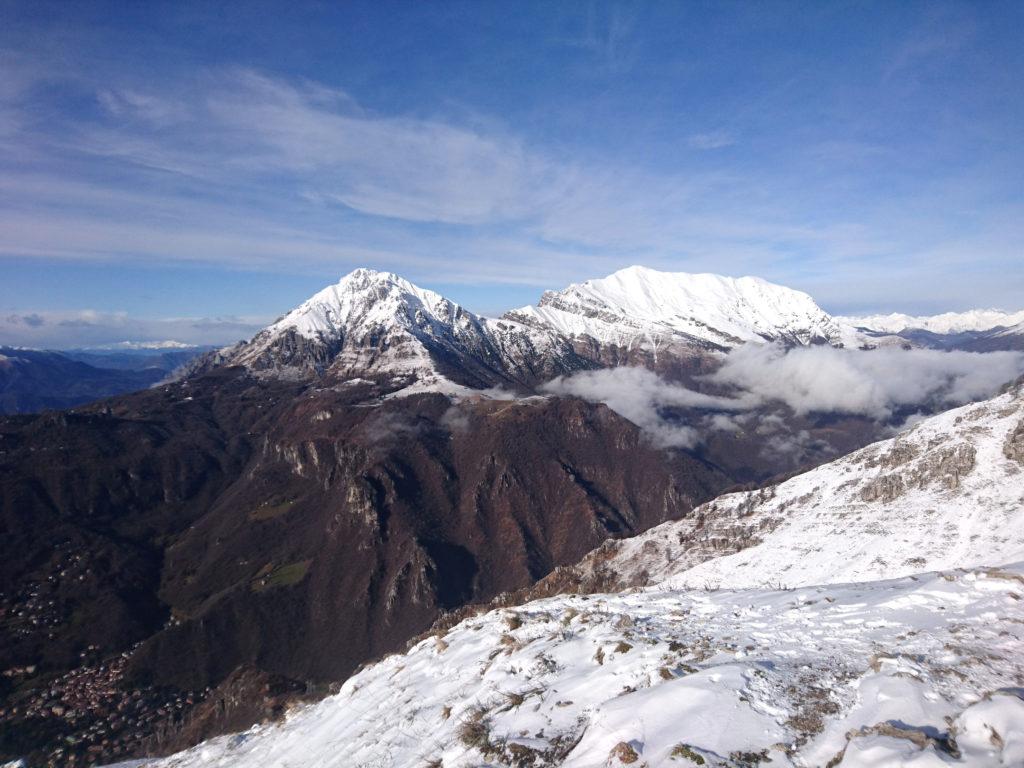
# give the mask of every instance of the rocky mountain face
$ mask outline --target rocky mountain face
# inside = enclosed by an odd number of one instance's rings
[[[302,378],[319,377],[342,380],[360,376],[378,382],[418,383],[421,388],[492,387],[530,388],[557,376],[580,370],[626,364],[641,365],[681,375],[702,372],[713,364],[713,354],[743,343],[773,341],[786,344],[842,343],[842,329],[805,294],[757,279],[665,273],[634,266],[607,277],[545,294],[538,307],[521,308],[496,319],[481,318],[436,293],[419,288],[396,275],[360,269],[319,293],[245,343],[210,356],[216,364],[241,365],[260,374]]]
[[[575,567],[560,568],[533,587],[445,617],[400,655],[391,656],[353,676],[331,697],[239,736],[216,739],[156,764],[184,768],[210,764],[241,768],[305,761],[323,765],[561,766],[578,768],[693,765],[738,768],[760,765],[896,768],[908,765],[1005,766],[1024,760],[1020,606],[1024,551],[1024,381],[995,398],[935,416],[894,437],[770,487],[718,497],[679,521],[665,523],[635,538],[606,542]]]
[[[561,373],[593,366],[556,334],[529,328],[508,320],[494,321],[480,317],[435,293],[420,288],[391,273],[360,269],[345,276],[338,284],[326,288],[248,341],[221,353],[222,363],[243,366],[260,374],[286,376],[299,379],[314,377],[343,380],[361,376],[379,382],[418,382],[425,387],[464,386],[474,388],[528,386]]]
[[[271,714],[277,690],[305,691],[347,676],[362,662],[401,647],[408,637],[426,629],[444,611],[526,586],[558,566],[572,563],[609,536],[632,535],[693,508],[729,484],[726,475],[688,453],[652,448],[636,427],[604,406],[563,398],[453,400],[437,392],[387,399],[367,408],[368,382],[330,388],[250,375],[239,367],[222,367],[201,376],[68,412],[0,421],[0,524],[6,547],[0,567],[0,616],[6,633],[0,652],[2,715],[0,753],[59,765],[182,746],[246,717],[232,715],[230,701],[255,718]]]

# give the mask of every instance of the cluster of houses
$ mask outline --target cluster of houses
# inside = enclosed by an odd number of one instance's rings
[[[57,767],[104,763],[135,754],[160,723],[178,721],[188,709],[204,696],[205,692],[173,693],[146,687],[125,687],[123,680],[125,670],[132,654],[131,650],[92,665],[79,667],[21,696],[13,696],[0,706],[0,719],[18,728],[26,728],[51,735],[46,747],[31,756],[30,763]],[[32,673],[25,669],[18,673]]]

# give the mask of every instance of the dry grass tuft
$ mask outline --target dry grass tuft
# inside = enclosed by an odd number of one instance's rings
[[[672,750],[670,754],[670,758],[675,759],[685,759],[698,766],[705,765],[705,759],[688,745],[684,743],[678,743]]]
[[[461,743],[470,748],[474,748],[485,754],[490,752],[493,748],[490,739],[490,724],[486,716],[488,712],[484,709],[479,707],[470,711],[457,730],[457,736]]]

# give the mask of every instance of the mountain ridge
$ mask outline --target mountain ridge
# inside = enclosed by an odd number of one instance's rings
[[[384,379],[423,378],[443,386],[451,378],[455,384],[477,388],[522,384],[531,380],[537,367],[552,366],[553,371],[571,371],[584,365],[564,342],[549,333],[535,331],[506,320],[491,320],[475,314],[435,292],[423,289],[392,273],[359,268],[324,289],[258,333],[251,340],[220,351],[224,364],[241,365],[261,373],[284,372],[297,376],[326,375],[339,378],[370,374]]]
[[[777,341],[796,344],[840,343],[840,329],[808,294],[755,277],[734,278],[711,274],[671,273],[634,265],[602,278],[571,285],[563,291],[545,291],[537,307],[525,307],[506,313],[506,317],[521,318],[556,330],[565,335],[588,335],[603,341],[627,345],[642,340],[653,344],[662,339],[703,343],[718,349],[728,349],[740,343],[752,341]]]
[[[215,365],[241,365],[261,375],[282,375],[300,378],[323,376],[340,379],[366,375],[379,381],[406,379],[442,389],[447,386],[531,388],[549,378],[585,369],[625,364],[659,365],[658,355],[678,358],[684,367],[700,366],[699,360],[745,343],[824,344],[841,345],[848,334],[806,294],[753,277],[729,278],[707,274],[666,273],[632,266],[602,279],[572,285],[560,292],[546,292],[537,307],[520,308],[493,319],[476,314],[432,291],[423,289],[393,273],[359,268],[317,293],[249,339],[206,358]]]

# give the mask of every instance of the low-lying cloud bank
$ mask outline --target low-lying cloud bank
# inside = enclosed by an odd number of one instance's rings
[[[668,447],[691,447],[698,442],[698,432],[691,427],[670,423],[661,416],[661,409],[672,407],[698,408],[719,411],[747,410],[750,406],[741,399],[711,396],[668,382],[649,370],[637,367],[621,367],[617,368],[581,372],[567,377],[559,377],[544,385],[543,390],[553,394],[577,396],[590,401],[603,403],[644,430],[656,444]]]
[[[603,403],[644,429],[655,443],[663,446],[692,447],[699,441],[699,430],[667,420],[662,414],[665,409],[682,407],[729,413],[743,412],[777,403],[786,404],[795,414],[834,413],[862,416],[886,423],[900,409],[951,407],[993,395],[1003,384],[1024,374],[1024,352],[975,353],[955,351],[884,349],[867,351],[838,349],[824,346],[787,349],[776,345],[747,345],[729,353],[720,369],[704,378],[709,384],[730,389],[730,397],[707,395],[667,381],[647,369],[627,367],[585,372],[552,380],[544,389],[553,394],[572,395]],[[704,429],[722,428],[719,423],[705,419]],[[717,422],[731,421],[728,417],[718,417]]]
[[[925,404],[955,406],[992,395],[1000,386],[1024,373],[1024,352],[973,353],[969,352],[888,348],[866,351],[839,349],[824,346],[787,349],[774,345],[746,345],[728,355],[722,368],[708,378],[718,383],[732,385],[755,396],[760,402],[773,400],[783,402],[797,413],[830,412],[862,415],[877,419],[888,419],[896,409]]]

